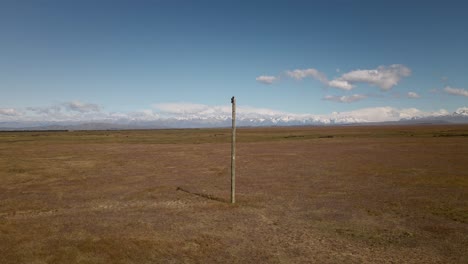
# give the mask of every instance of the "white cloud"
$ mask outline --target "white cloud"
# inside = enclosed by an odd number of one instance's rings
[[[415,99],[420,98],[420,95],[415,92],[408,92],[407,95],[408,99],[409,98]]]
[[[378,122],[391,121],[395,121],[399,119],[399,111],[391,107],[376,107],[374,108],[367,108],[361,109],[345,112],[335,112],[331,114],[331,118],[336,121],[335,122],[339,123],[370,122]]]
[[[405,108],[401,109],[390,107],[379,107],[359,109],[346,112],[334,112],[330,114],[321,115],[309,114],[299,114],[286,112],[265,108],[259,108],[247,106],[238,106],[237,113],[237,117],[239,121],[251,120],[263,121],[267,120],[274,123],[283,122],[295,122],[295,124],[324,123],[322,124],[339,123],[357,123],[395,121],[402,119],[407,119],[434,116],[446,115],[450,113],[443,109],[433,112],[427,112],[414,108]],[[160,113],[160,118],[175,118],[180,120],[203,119],[208,119],[227,120],[231,118],[231,105],[217,106],[210,106],[201,104],[181,103],[169,103],[167,104],[158,104],[154,105],[155,109]],[[340,96],[329,96],[327,100],[331,100],[346,103],[367,98],[363,95],[355,94],[355,95],[339,97]]]
[[[62,107],[59,105],[52,105],[54,106],[40,107],[27,107],[26,110],[31,111],[37,114],[41,114],[48,115],[57,114],[61,112],[62,111]]]
[[[340,80],[335,79],[335,80],[330,81],[328,82],[328,86],[341,89],[344,90],[350,90],[354,88],[354,86],[350,84],[350,83],[346,81]]]
[[[98,111],[82,112],[71,110],[63,104],[41,108],[33,107],[22,109],[0,108],[0,121],[70,122],[107,122],[119,124],[128,124],[134,121],[160,122],[168,121],[172,125],[185,124],[181,121],[194,121],[195,127],[197,123],[206,126],[224,126],[229,125],[231,114],[231,104],[210,106],[204,104],[184,103],[161,103],[153,105],[153,109],[149,109],[126,113]],[[414,108],[406,108],[402,109],[390,107],[379,107],[359,109],[351,111],[317,115],[313,114],[301,114],[279,111],[273,109],[239,105],[237,111],[238,122],[242,125],[272,125],[276,124],[287,125],[320,124],[343,123],[397,121],[401,119],[407,119],[434,116],[441,116],[451,114],[444,109],[433,112],[427,112]],[[365,95],[356,94],[348,96],[328,96],[323,99],[346,103],[364,99]],[[466,106],[457,110],[467,116]]]
[[[20,111],[16,111],[16,115],[21,115],[19,119],[22,121],[40,121],[42,120],[58,122],[63,121],[78,121],[85,120],[89,121],[98,120],[109,118],[110,114],[101,112],[99,105],[95,104],[86,103],[76,102],[69,102],[52,105],[48,106],[32,107],[26,107]]]
[[[368,97],[365,95],[357,94],[353,94],[355,95],[345,96],[336,96],[328,95],[323,98],[325,100],[343,103],[349,103],[359,101]]]
[[[319,81],[327,86],[344,90],[350,90],[354,88],[356,83],[366,83],[371,85],[380,87],[380,89],[385,91],[390,89],[398,84],[402,78],[407,77],[411,75],[411,69],[401,64],[395,64],[388,66],[380,66],[375,69],[367,70],[369,69],[361,70],[362,69],[355,70],[342,74],[341,76],[330,81],[324,73],[314,68],[289,70],[285,72],[286,76],[297,80],[301,80],[308,77],[311,77]],[[260,76],[255,80],[267,84],[271,84],[279,79],[278,77],[272,76]],[[338,68],[336,71],[341,72]]]
[[[308,68],[310,69],[296,69],[292,71],[286,71],[286,75],[297,80],[301,80],[307,77],[311,77],[323,83],[328,83],[328,80],[325,74],[313,68]]]
[[[370,122],[376,122],[397,121],[403,119],[420,118],[422,117],[446,115],[450,113],[444,109],[434,112],[425,112],[415,108],[409,108],[401,109],[390,107],[375,107],[373,108],[365,108],[347,112],[335,113],[331,114],[331,118],[335,120],[335,122],[342,123],[352,123],[359,122],[363,123]]]
[[[447,85],[444,89],[445,92],[453,95],[464,96],[468,97],[468,90],[460,88],[455,88],[448,86]]]
[[[466,116],[468,117],[468,107],[460,107],[462,108],[458,108],[455,112],[455,114],[459,115]]]
[[[351,90],[354,86],[349,83],[346,81],[338,80],[334,79],[336,80],[329,81],[326,75],[318,70],[313,68],[308,68],[310,69],[296,69],[292,71],[286,71],[286,75],[291,78],[298,80],[301,80],[308,77],[311,77],[315,79],[328,86],[337,88],[345,90]]]
[[[101,113],[100,106],[96,104],[86,103],[81,102],[77,101],[73,101],[49,106],[35,107],[27,107],[25,108],[27,115],[33,119],[45,119],[53,121],[72,120],[85,120],[90,119],[92,120],[106,116],[106,113]]]
[[[256,79],[256,81],[264,84],[272,84],[278,80],[279,78],[275,76],[271,76],[261,75],[263,76],[258,76]]]
[[[7,116],[18,116],[22,114],[15,109],[11,108],[0,108],[0,115]]]
[[[262,117],[269,116],[283,116],[288,115],[288,113],[271,109],[265,108],[261,108],[246,106],[240,106],[238,110],[236,109],[239,114],[247,118],[254,118],[258,116],[264,116]],[[229,106],[229,113],[231,113],[231,109]]]
[[[91,112],[98,112],[100,111],[100,107],[96,104],[87,103],[83,103],[78,101],[72,101],[74,102],[70,102],[64,103],[64,106],[70,110],[82,113]]]
[[[232,111],[231,105],[225,105],[211,106],[202,104],[184,103],[162,103],[152,105],[160,115],[167,118],[170,117],[181,119],[191,119],[189,118],[204,119],[212,118],[217,119],[227,119],[231,117]],[[288,114],[283,112],[265,108],[260,108],[245,106],[238,106],[236,110],[237,116],[240,118],[254,118],[252,119],[263,117],[282,116]]]
[[[389,66],[380,66],[375,69],[371,70],[355,70],[344,74],[340,77],[334,80],[341,81],[343,86],[343,82],[348,83],[346,84],[351,85],[354,83],[368,83],[368,84],[380,87],[381,90],[388,90],[397,85],[402,78],[410,75],[411,71],[408,67],[398,64],[394,64]]]
[[[225,118],[231,114],[231,108],[229,105],[221,106],[210,106],[202,104],[186,103],[162,103],[153,105],[153,106],[162,116],[167,117],[173,117],[186,119],[195,118]]]
[[[152,110],[148,109],[144,109],[146,110],[142,110],[128,113],[112,113],[112,114],[108,116],[112,119],[121,119],[125,120],[126,119],[131,120],[148,121],[152,121],[160,119],[160,115]]]

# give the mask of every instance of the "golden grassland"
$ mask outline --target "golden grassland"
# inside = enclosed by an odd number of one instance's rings
[[[229,205],[230,177],[230,129],[215,129],[46,132],[0,132],[0,263],[319,263],[468,263],[468,125],[370,126],[259,128],[239,128],[237,150],[237,204]]]

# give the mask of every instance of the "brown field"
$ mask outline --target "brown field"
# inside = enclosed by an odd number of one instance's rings
[[[0,132],[0,263],[468,263],[468,126],[427,126],[268,128],[238,129],[237,160],[237,204],[229,205],[230,177],[230,131],[226,129],[134,131],[44,132]]]

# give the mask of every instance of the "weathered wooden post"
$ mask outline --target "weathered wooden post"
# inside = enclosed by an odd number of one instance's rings
[[[231,153],[231,203],[234,204],[235,202],[235,158],[236,146],[235,148],[236,140],[236,103],[234,95],[231,99],[232,107],[232,132]]]

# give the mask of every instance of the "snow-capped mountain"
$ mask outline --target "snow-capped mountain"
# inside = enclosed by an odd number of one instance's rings
[[[160,112],[147,111],[127,114],[117,113],[108,113],[100,112],[95,115],[65,114],[55,113],[51,121],[45,116],[38,115],[32,116],[27,115],[10,117],[10,120],[0,121],[0,130],[66,130],[70,129],[77,130],[139,129],[175,128],[229,127],[231,123],[231,107],[211,107],[203,105],[191,105],[183,107],[176,105],[165,105]],[[425,112],[415,108],[401,109],[386,107],[367,108],[346,112],[335,112],[325,115],[301,114],[288,113],[274,110],[245,107],[240,107],[237,116],[237,126],[285,126],[318,125],[367,124],[371,123],[376,124],[406,124],[439,123],[468,124],[468,107],[462,107],[451,113],[445,110],[441,110],[434,112]]]
[[[462,107],[464,108],[460,108],[456,110],[453,114],[453,116],[468,116],[468,107]]]

